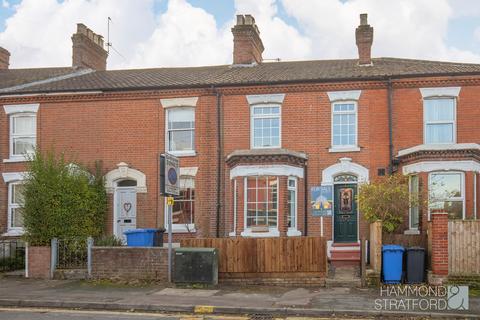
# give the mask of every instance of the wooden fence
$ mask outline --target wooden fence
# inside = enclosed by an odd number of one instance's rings
[[[303,278],[325,277],[327,266],[326,239],[321,237],[295,237],[265,238],[203,238],[181,239],[181,247],[209,247],[219,249],[219,279],[270,278]]]
[[[480,220],[468,220],[460,221],[449,221],[448,225],[449,231],[448,247],[449,255],[449,274],[455,275],[470,274],[480,274]]]

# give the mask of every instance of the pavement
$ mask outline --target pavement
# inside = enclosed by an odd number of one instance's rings
[[[141,312],[176,313],[199,315],[272,315],[284,318],[292,316],[315,317],[327,317],[333,316],[394,318],[407,317],[480,318],[480,297],[470,297],[468,311],[444,310],[446,311],[400,309],[377,302],[381,298],[379,289],[372,289],[341,287],[329,288],[304,288],[253,286],[234,286],[220,285],[214,288],[188,288],[168,287],[158,284],[130,285],[99,281],[37,280],[18,278],[1,278],[0,283],[0,307],[31,308],[47,308]]]

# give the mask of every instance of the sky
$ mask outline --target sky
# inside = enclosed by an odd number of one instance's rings
[[[304,60],[358,58],[355,42],[355,28],[359,25],[359,13],[368,13],[369,24],[374,27],[373,57],[390,57],[480,63],[480,0],[0,0],[0,45],[11,52],[10,64],[12,68],[63,66],[71,65],[71,35],[76,31],[76,23],[82,22],[107,39],[107,19],[111,16],[110,41],[113,46],[108,59],[108,69],[191,66],[231,64],[233,43],[231,28],[234,24],[236,14],[251,14],[255,17],[265,49],[263,59]]]

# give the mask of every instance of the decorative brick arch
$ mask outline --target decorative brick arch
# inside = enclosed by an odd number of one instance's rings
[[[146,178],[145,174],[138,170],[131,168],[129,168],[128,164],[124,162],[120,162],[117,166],[119,168],[109,171],[105,176],[105,186],[108,193],[113,193],[117,182],[121,180],[128,179],[136,180],[137,184],[136,189],[138,193],[146,193],[147,191],[146,182]]]
[[[348,173],[357,176],[359,184],[360,183],[369,181],[369,170],[361,165],[353,162],[351,158],[344,157],[339,159],[340,163],[337,163],[328,167],[322,171],[322,185],[326,185],[333,184],[333,180],[336,175]]]

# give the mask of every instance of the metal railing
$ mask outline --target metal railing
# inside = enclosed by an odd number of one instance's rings
[[[25,244],[22,240],[16,239],[14,240],[0,240],[0,272],[4,272],[11,271],[20,270],[25,268]]]
[[[55,250],[56,248],[56,252],[52,252],[52,257],[56,269],[87,269],[88,265],[88,249],[90,238],[70,238],[66,239],[52,239],[52,249]]]

